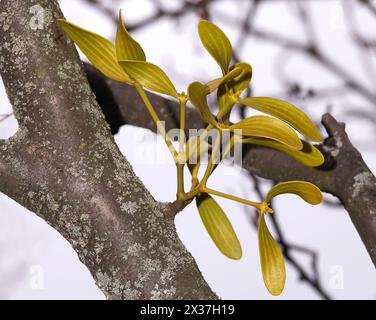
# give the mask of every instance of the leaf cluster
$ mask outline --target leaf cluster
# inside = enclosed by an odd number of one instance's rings
[[[299,196],[308,203],[315,205],[322,201],[321,191],[314,185],[305,181],[291,181],[278,184],[271,188],[263,202],[255,202],[211,189],[207,185],[208,180],[217,167],[217,163],[210,160],[201,179],[198,174],[202,165],[200,157],[202,149],[211,151],[211,160],[222,159],[238,144],[254,144],[279,150],[289,155],[307,166],[316,167],[324,162],[323,154],[310,142],[317,142],[322,140],[319,130],[311,120],[301,109],[286,101],[270,97],[243,97],[244,90],[251,84],[252,68],[247,62],[238,62],[231,65],[233,53],[230,41],[219,27],[209,21],[201,20],[198,26],[198,31],[202,44],[217,63],[221,72],[221,76],[205,83],[193,81],[187,89],[187,94],[183,92],[179,93],[168,76],[160,67],[147,61],[146,56],[141,46],[127,31],[120,11],[115,43],[62,19],[57,22],[99,71],[111,79],[129,83],[135,86],[168,146],[175,161],[177,170],[177,201],[188,203],[195,199],[199,214],[208,233],[219,250],[229,258],[237,260],[242,257],[242,248],[232,224],[213,196],[224,197],[259,209],[258,240],[262,274],[267,288],[272,295],[279,295],[284,288],[286,276],[283,254],[278,244],[269,231],[264,217],[273,212],[269,205],[273,198],[282,194],[291,193]],[[176,149],[162,126],[158,117],[144,90],[145,89],[171,96],[180,102],[180,128],[184,133],[186,104],[190,101],[208,126],[197,139],[184,142],[182,136],[179,142],[179,150]],[[235,123],[230,122],[231,111],[235,105],[242,105],[258,111],[263,114],[249,117]],[[210,94],[215,94],[219,113],[213,114],[210,109],[207,100]],[[185,192],[184,187],[184,170],[187,166],[192,178],[190,191]],[[209,131],[214,128],[220,132],[214,142],[209,143],[206,139]],[[230,133],[230,138],[225,148],[221,149],[220,145],[224,132]],[[198,160],[195,164],[189,163],[190,156],[199,149]]]

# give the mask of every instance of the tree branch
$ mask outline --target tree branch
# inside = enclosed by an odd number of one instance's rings
[[[116,146],[108,126],[85,77],[78,55],[73,45],[55,23],[55,18],[62,17],[57,1],[45,0],[37,1],[44,18],[41,28],[35,28],[29,22],[35,14],[29,10],[36,4],[34,0],[2,0],[0,4],[0,71],[20,129],[17,134],[0,146],[0,160],[1,172],[0,191],[37,214],[61,233],[71,244],[108,298],[144,299],[217,298],[203,279],[192,256],[188,253],[178,237],[171,217],[174,206],[155,201]]]
[[[243,154],[243,167],[257,176],[277,181],[296,180],[305,180],[314,183],[322,190],[338,197],[349,214],[359,234],[363,241],[374,264],[376,264],[376,179],[363,160],[360,153],[350,142],[344,128],[343,124],[337,122],[330,114],[325,114],[322,121],[330,137],[318,146],[323,152],[326,159],[324,165],[318,168],[308,168],[287,155],[276,150],[255,146],[245,147]],[[129,86],[107,79],[90,66],[85,65],[86,72],[91,82],[95,82],[98,77],[106,84],[107,92],[111,93],[114,99],[112,107],[121,114],[120,123],[134,125],[150,129],[155,132],[155,128],[148,116],[133,107],[140,103]],[[168,129],[175,128],[174,119],[178,113],[178,105],[153,94],[149,94],[150,99],[156,105],[157,111],[166,122]],[[188,117],[189,125],[195,128],[204,126],[193,109],[189,109]],[[102,92],[93,88],[98,100],[102,101]],[[105,104],[101,107],[106,108]],[[132,105],[132,109],[128,105]]]
[[[325,164],[319,168],[309,168],[302,165],[295,160],[280,152],[265,148],[252,148],[246,155],[243,162],[245,168],[261,177],[278,181],[295,180],[305,180],[314,183],[322,190],[338,197],[349,214],[360,236],[363,241],[374,264],[376,265],[376,213],[375,209],[376,201],[376,178],[365,163],[357,149],[352,145],[346,133],[344,124],[338,122],[329,114],[324,114],[322,121],[330,136],[319,146],[326,156]]]

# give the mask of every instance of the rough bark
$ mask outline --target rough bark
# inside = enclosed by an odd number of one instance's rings
[[[376,263],[376,179],[363,160],[361,155],[351,143],[346,133],[344,124],[338,123],[331,115],[325,114],[322,120],[329,136],[323,143],[318,146],[323,152],[326,159],[324,165],[318,168],[312,168],[306,167],[284,153],[272,149],[254,146],[245,146],[243,154],[243,168],[258,176],[277,181],[284,181],[297,179],[309,181],[319,186],[321,190],[330,193],[339,198],[345,208],[348,212],[361,238],[364,243],[375,266]],[[117,126],[112,126],[114,134],[120,125],[127,124],[143,127],[155,131],[155,127],[149,116],[141,113],[134,107],[138,105],[142,108],[142,103],[135,94],[134,90],[131,86],[113,81],[101,75],[91,66],[86,64],[85,69],[93,89],[103,109],[107,111],[107,121],[111,122],[111,110],[117,110]],[[167,129],[171,129],[177,126],[175,119],[178,115],[179,109],[177,104],[161,97],[150,93],[149,97],[163,120],[165,120]],[[198,115],[193,109],[189,109],[188,124],[193,128],[201,128],[203,124]],[[100,83],[106,91],[98,90],[95,86]]]
[[[336,121],[330,114],[325,114],[321,120],[330,136],[319,146],[327,158],[324,165],[318,168],[307,168],[285,154],[265,148],[254,148],[246,153],[243,164],[246,169],[261,177],[279,181],[296,180],[305,180],[314,183],[322,190],[338,197],[347,211],[363,242],[375,266],[376,264],[376,178],[367,166],[358,150],[352,145],[345,131],[345,125]]]
[[[64,236],[76,251],[80,259],[88,268],[99,286],[109,299],[126,299],[217,298],[202,277],[193,258],[187,251],[177,236],[172,218],[177,209],[170,204],[158,203],[151,195],[134,173],[129,163],[120,153],[87,81],[77,53],[73,45],[55,23],[55,18],[63,16],[55,0],[0,0],[0,72],[19,124],[19,132],[9,140],[0,142],[0,191],[41,217]],[[44,8],[44,23],[42,29],[31,28],[29,22],[33,15],[29,9],[36,4]]]

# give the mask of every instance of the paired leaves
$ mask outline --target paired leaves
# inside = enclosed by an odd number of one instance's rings
[[[127,74],[133,79],[140,83],[144,87],[150,90],[175,97],[176,98],[180,98],[174,86],[169,78],[161,68],[151,63],[143,61],[133,61],[127,60],[125,61],[119,61],[119,63]]]
[[[242,251],[240,243],[231,224],[231,223],[222,209],[212,197],[206,193],[201,193],[196,198],[196,203],[202,220],[208,233],[220,251],[229,258],[237,260],[241,258],[242,254]]]
[[[58,23],[68,35],[78,46],[87,57],[92,64],[104,74],[110,78],[118,81],[127,82],[131,82],[131,79],[135,80],[145,87],[151,90],[178,98],[179,96],[174,86],[164,71],[157,66],[145,61],[146,59],[145,54],[142,48],[130,35],[125,27],[120,10],[119,13],[119,22],[117,30],[115,45],[106,38],[77,26],[65,20],[59,19]]]
[[[231,126],[230,129],[242,129],[242,135],[255,137],[259,137],[272,139],[277,141],[290,147],[290,148],[300,150],[303,146],[301,141],[293,129],[283,122],[275,118],[267,116],[261,115],[257,115],[245,119]]]
[[[285,285],[286,277],[286,273],[283,254],[281,249],[271,234],[266,224],[265,219],[265,214],[261,213],[260,218],[258,229],[259,252],[262,272],[263,277],[265,285],[270,293],[273,295],[279,295],[283,290]]]
[[[129,75],[131,79],[136,81],[146,88],[153,91],[179,98],[179,96],[174,86],[169,78],[161,68],[153,64],[146,61],[145,53],[140,45],[131,37],[126,29],[122,18],[121,11],[119,11],[119,22],[116,39],[116,50],[118,62],[127,75]]]
[[[240,99],[238,102],[241,104],[246,105],[252,108],[262,112],[266,113],[282,120],[289,124],[302,134],[307,138],[313,141],[321,141],[322,139],[320,132],[314,124],[306,114],[301,110],[295,106],[288,102],[279,99],[267,97],[249,97],[244,99]]]
[[[282,292],[285,284],[286,274],[284,260],[282,251],[278,244],[272,236],[265,222],[265,213],[262,209],[260,216],[258,229],[259,249],[262,272],[265,285],[271,294],[278,295]],[[322,192],[314,185],[305,181],[290,181],[286,182],[280,183],[270,189],[263,204],[263,208],[267,209],[269,208],[267,204],[271,201],[271,199],[281,194],[290,193],[296,194],[309,203],[313,205],[319,204],[322,200]]]
[[[206,20],[200,20],[198,27],[199,36],[203,45],[209,53],[216,61],[219,65],[224,75],[227,73],[228,69],[232,56],[232,48],[231,44],[229,40],[225,34],[221,29],[211,22]]]
[[[130,79],[117,62],[115,46],[111,41],[99,35],[82,28],[62,19],[58,19],[57,21],[60,26],[77,45],[86,56],[91,63],[104,74],[108,77],[115,80],[125,82],[130,82]]]

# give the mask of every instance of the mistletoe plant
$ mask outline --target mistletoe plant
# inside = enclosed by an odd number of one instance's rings
[[[211,195],[227,198],[259,209],[258,239],[262,273],[265,284],[271,294],[279,295],[284,288],[286,276],[283,253],[269,231],[265,221],[265,216],[273,212],[269,205],[272,199],[280,194],[291,193],[298,195],[310,204],[316,205],[322,201],[321,191],[313,184],[303,181],[291,181],[278,184],[271,188],[263,202],[255,202],[209,188],[207,184],[209,178],[221,160],[238,144],[253,144],[277,149],[288,154],[305,165],[313,167],[321,165],[324,160],[321,152],[310,143],[299,138],[297,131],[307,140],[318,142],[322,139],[319,131],[307,115],[295,106],[285,101],[268,97],[241,97],[242,92],[248,87],[252,76],[252,68],[247,62],[239,62],[230,66],[232,58],[232,47],[229,40],[220,28],[208,21],[200,20],[198,27],[199,36],[203,45],[220,67],[222,76],[204,84],[197,81],[190,84],[186,93],[179,93],[164,71],[157,66],[147,61],[142,47],[131,36],[126,29],[120,12],[115,44],[104,38],[64,20],[58,20],[59,24],[98,70],[109,78],[133,85],[138,92],[170,151],[176,164],[177,172],[177,200],[183,207],[195,199],[201,219],[208,233],[220,251],[230,259],[240,259],[242,255],[241,245],[231,224],[225,213]],[[178,151],[174,145],[146,94],[145,89],[171,96],[180,103],[180,136]],[[186,121],[186,106],[189,101],[193,104],[207,126],[197,138],[185,141]],[[254,115],[234,124],[229,121],[232,108],[237,104],[247,106],[269,115]],[[203,176],[199,177],[198,173],[203,164],[201,160],[201,149],[210,150],[210,160],[207,164]],[[206,97],[215,92],[219,112],[215,115],[211,113]],[[189,168],[192,177],[190,190],[184,191],[184,169]],[[217,129],[217,138],[209,143],[208,134],[211,129]],[[220,145],[225,133],[230,136],[223,149]],[[200,148],[195,164],[188,160]]]

